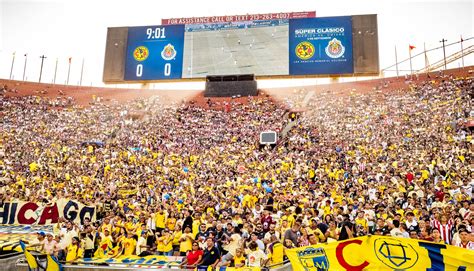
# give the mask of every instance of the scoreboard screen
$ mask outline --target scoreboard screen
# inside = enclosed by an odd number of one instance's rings
[[[314,18],[276,19],[193,24],[144,26],[140,27],[116,28],[117,37],[113,35],[114,28],[109,28],[104,69],[104,82],[123,82],[192,79],[202,79],[209,75],[225,75],[254,74],[259,77],[325,76],[330,75],[373,75],[378,73],[378,52],[377,19],[376,15],[359,15],[355,16],[324,17]],[[122,54],[117,44],[123,44]]]
[[[168,25],[164,26],[130,27],[128,33],[128,44],[126,53],[125,80],[149,80],[172,79],[180,79],[182,74],[182,67],[184,32],[184,25]]]
[[[310,18],[306,19],[292,20],[289,26],[290,39],[289,39],[291,51],[290,56],[290,74],[295,75],[322,74],[349,74],[353,73],[352,33],[352,27],[351,16],[346,17],[328,18]]]

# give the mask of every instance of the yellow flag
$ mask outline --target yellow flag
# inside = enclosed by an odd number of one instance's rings
[[[107,257],[108,252],[112,250],[113,248],[112,242],[111,242],[110,238],[104,238],[104,240],[102,240],[94,254],[94,257],[101,258],[107,258],[108,256]]]
[[[20,240],[20,245],[23,251],[27,262],[30,269],[30,270],[33,269],[38,268],[38,264],[35,257],[27,250],[25,244],[21,241]]]
[[[46,271],[61,271],[63,270],[62,266],[54,256],[47,255],[47,262]]]

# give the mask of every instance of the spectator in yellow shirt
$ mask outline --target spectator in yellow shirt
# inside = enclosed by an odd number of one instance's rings
[[[165,228],[166,226],[166,215],[161,207],[159,207],[159,209],[157,213],[155,215],[155,221],[156,231],[160,233],[161,234]]]
[[[359,226],[361,226],[364,230],[366,233],[368,229],[368,222],[366,218],[364,217],[364,213],[363,211],[359,211],[357,216],[355,220],[356,227]]]
[[[194,239],[190,228],[188,227],[186,227],[180,239],[180,255],[182,256],[186,256],[186,253],[192,249],[192,243]]]
[[[72,238],[72,242],[71,244],[67,246],[66,251],[67,253],[66,258],[66,262],[69,263],[75,262],[78,259],[83,257],[83,250],[80,246],[80,242],[78,237],[74,237]]]
[[[127,238],[124,238],[122,241],[122,245],[124,249],[123,254],[125,256],[130,256],[135,254],[136,249],[136,245],[137,241],[136,240],[133,236],[133,234],[132,232],[128,232],[127,234]]]

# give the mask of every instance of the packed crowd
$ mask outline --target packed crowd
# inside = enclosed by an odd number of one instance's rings
[[[188,104],[163,105],[158,99],[141,100],[123,104],[108,105],[97,103],[89,107],[71,105],[61,109],[48,107],[42,97],[0,97],[2,109],[0,148],[0,201],[30,201],[51,204],[63,197],[99,207],[96,221],[85,220],[78,224],[62,219],[55,225],[53,234],[38,233],[38,241],[30,245],[71,263],[82,257],[102,257],[111,252],[100,249],[119,247],[123,255],[186,255],[183,266],[265,266],[279,264],[285,260],[285,249],[337,241],[365,235],[389,235],[451,244],[474,250],[473,151],[472,131],[462,125],[472,114],[473,79],[457,79],[445,76],[432,81],[426,81],[398,90],[379,90],[364,94],[353,92],[342,95],[323,93],[311,96],[304,113],[299,113],[287,135],[275,146],[258,146],[258,135],[263,130],[283,130],[291,120],[287,119],[287,108],[267,97],[250,98],[247,104],[232,103],[230,112],[202,108]]]

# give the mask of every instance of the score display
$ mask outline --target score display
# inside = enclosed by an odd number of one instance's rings
[[[125,52],[123,77],[124,81],[172,80],[190,78],[204,78],[209,75],[246,74],[254,74],[258,76],[300,76],[323,75],[350,75],[358,73],[355,63],[371,60],[378,64],[378,54],[369,58],[360,54],[358,48],[366,48],[364,42],[355,46],[353,33],[362,33],[353,29],[353,16],[283,19],[277,19],[198,24],[164,25],[133,27],[126,29],[127,40]]]
[[[184,25],[169,25],[165,26],[130,27],[128,30],[128,42],[126,52],[126,58],[124,79],[132,81],[135,80],[152,80],[175,79],[180,79],[182,75],[182,65],[184,37]]]

